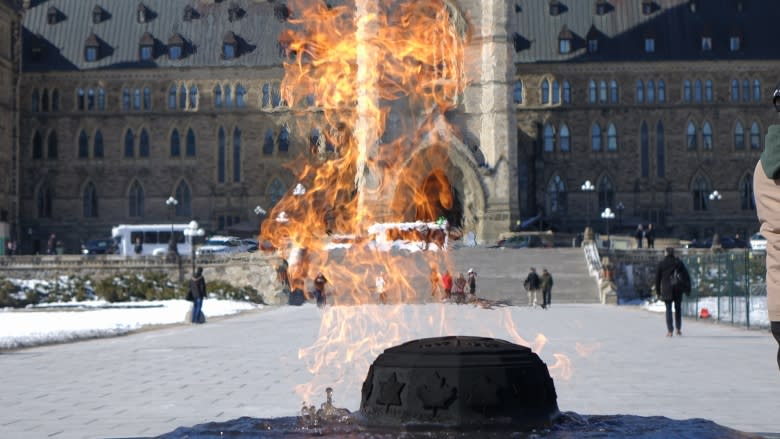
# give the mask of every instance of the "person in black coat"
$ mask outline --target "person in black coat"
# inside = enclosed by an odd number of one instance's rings
[[[203,271],[202,267],[198,267],[193,275],[192,279],[190,281],[190,287],[188,299],[191,295],[193,303],[192,318],[191,322],[194,324],[197,323],[203,323],[204,319],[201,319],[203,299],[207,296],[205,279],[202,275]]]
[[[672,337],[675,325],[677,329],[677,336],[681,335],[681,308],[682,296],[684,292],[688,292],[684,286],[673,286],[671,280],[676,269],[682,274],[688,285],[690,285],[690,279],[686,268],[681,260],[675,257],[673,248],[666,248],[666,255],[656,268],[655,285],[656,293],[660,299],[665,302],[666,312],[667,336]],[[672,320],[672,304],[674,304],[674,327]]]
[[[654,248],[655,234],[655,230],[653,226],[653,224],[648,224],[647,228],[644,234],[647,242],[647,248],[650,249]]]

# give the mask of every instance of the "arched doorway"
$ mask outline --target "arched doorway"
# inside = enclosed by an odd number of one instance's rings
[[[435,221],[441,217],[446,218],[450,226],[458,229],[462,227],[464,214],[463,209],[463,203],[461,199],[461,195],[457,189],[451,185],[447,176],[443,170],[439,169],[435,169],[422,181],[422,186],[419,191],[420,197],[416,197],[415,202],[415,220],[430,222]]]

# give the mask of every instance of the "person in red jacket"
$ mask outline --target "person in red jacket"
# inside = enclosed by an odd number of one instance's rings
[[[453,280],[448,270],[445,271],[441,278],[444,291],[444,298],[448,299],[450,298],[453,285]]]

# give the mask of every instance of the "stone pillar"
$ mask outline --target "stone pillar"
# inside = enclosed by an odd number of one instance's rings
[[[484,163],[480,167],[483,183],[487,190],[487,203],[477,231],[478,240],[494,241],[501,232],[510,230],[511,225],[519,216],[517,156],[517,124],[514,105],[511,95],[515,74],[510,34],[511,24],[510,18],[514,12],[514,2],[506,0],[461,0],[465,16],[470,19],[472,39],[466,53],[466,69],[471,83],[465,93],[463,107],[469,149],[478,149],[484,157]]]

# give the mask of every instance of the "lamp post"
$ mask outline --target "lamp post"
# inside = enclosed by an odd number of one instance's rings
[[[722,196],[717,190],[713,190],[709,195],[709,200],[713,201],[713,212],[717,211],[715,210],[717,202],[721,200]],[[717,227],[718,221],[716,217],[715,223],[713,227],[714,232],[714,236],[712,242],[712,246],[718,246],[720,245],[718,232]]]
[[[168,255],[178,255],[177,245],[174,233],[174,229],[173,220],[175,208],[179,201],[172,196],[170,196],[164,203],[169,207],[171,226],[171,233],[168,245]]]
[[[590,194],[595,190],[595,186],[589,180],[585,180],[587,181],[581,186],[581,190],[586,193],[586,200],[587,222],[587,226],[590,227]]]
[[[606,225],[606,232],[608,245],[607,248],[611,248],[611,238],[609,232],[609,221],[615,217],[615,213],[608,207],[601,213],[601,218],[605,219]]]
[[[623,211],[625,208],[624,204],[622,202],[618,202],[616,206],[617,213],[619,225],[622,226],[623,224]]]
[[[191,257],[192,273],[196,272],[195,271],[196,263],[196,251],[195,238],[204,236],[205,233],[203,229],[199,227],[198,223],[193,220],[188,225],[184,230],[184,235],[190,237]]]

